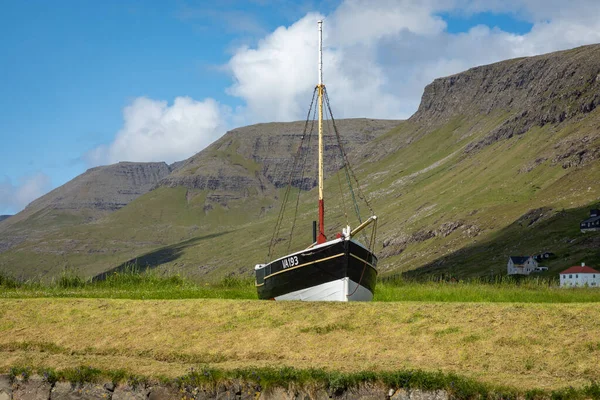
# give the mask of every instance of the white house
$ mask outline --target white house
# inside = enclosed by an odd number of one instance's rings
[[[563,287],[584,286],[595,287],[600,287],[600,272],[582,263],[582,266],[573,266],[560,273],[560,286]]]
[[[528,275],[532,272],[539,267],[537,261],[533,257],[529,256],[510,256],[507,267],[508,275]]]

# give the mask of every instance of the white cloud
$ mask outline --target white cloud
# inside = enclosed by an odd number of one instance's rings
[[[165,101],[159,101],[140,96],[123,110],[124,125],[111,144],[97,147],[88,153],[85,157],[89,164],[94,165],[113,163],[120,161],[165,161],[169,163],[182,160],[191,156],[205,147],[225,132],[225,119],[228,113],[228,109],[220,105],[213,99],[206,99],[202,101],[197,101],[188,97],[177,97],[171,106]]]
[[[274,120],[286,120],[297,117],[302,111],[307,109],[308,96],[316,84],[317,73],[314,67],[317,57],[315,50],[316,26],[315,22],[321,17],[316,14],[310,14],[288,28],[280,27],[258,43],[258,48],[254,49],[246,47],[240,48],[231,59],[228,65],[233,75],[235,82],[228,90],[229,94],[242,98],[246,101],[249,120],[263,120],[270,118]]]
[[[244,113],[246,123],[261,121],[284,121],[304,118],[308,109],[311,93],[318,82],[317,61],[317,37],[316,22],[323,17],[318,14],[309,14],[288,28],[280,27],[260,42],[255,49],[246,47],[239,49],[229,62],[228,66],[234,78],[234,84],[228,89],[228,93],[244,99],[246,106]],[[337,107],[336,117],[357,116],[370,116],[369,111],[380,115],[396,113],[399,105],[393,97],[381,92],[381,87],[387,84],[387,78],[371,56],[365,57],[365,51],[372,51],[363,45],[348,46],[344,52],[332,47],[324,48],[324,80],[330,90],[331,96]],[[326,30],[323,37],[326,43],[330,34]]]
[[[393,36],[404,31],[426,36],[438,34],[445,30],[446,24],[442,18],[430,12],[431,6],[426,2],[387,0],[372,1],[368,0],[345,0],[336,10],[332,16],[331,22],[333,25],[331,29],[333,43],[337,45],[350,45],[374,43],[383,38]]]
[[[184,159],[201,150],[225,132],[227,126],[238,126],[258,122],[300,120],[306,117],[311,94],[317,82],[317,20],[324,18],[324,77],[336,117],[408,118],[418,107],[423,88],[435,78],[460,72],[471,67],[511,58],[533,55],[600,41],[600,4],[595,0],[573,0],[567,4],[562,0],[344,0],[329,16],[311,12],[289,26],[281,26],[258,41],[256,46],[244,46],[235,51],[226,66],[234,82],[225,92],[242,100],[244,104],[233,111],[211,99],[197,101],[187,97],[178,97],[171,106],[164,101],[139,97],[124,109],[124,124],[112,143],[97,148],[87,154],[86,159],[93,165],[125,161],[175,161]],[[446,13],[466,16],[482,12],[508,13],[532,23],[533,29],[525,34],[517,34],[482,25],[473,27],[467,32],[452,34],[447,31],[447,23],[439,16]]]
[[[330,15],[326,16],[324,30],[324,77],[337,117],[352,117],[407,118],[417,109],[424,86],[437,77],[450,75],[475,66],[511,58],[545,53],[600,41],[600,4],[595,0],[576,0],[568,3],[556,0],[346,0]],[[243,120],[247,123],[262,121],[304,119],[312,90],[317,82],[316,64],[317,60],[316,21],[323,16],[312,13],[288,27],[280,27],[260,41],[255,48],[243,47],[237,50],[228,63],[234,82],[227,92],[245,100]],[[465,33],[449,34],[445,23],[439,15],[445,13],[469,15],[481,12],[509,13],[534,24],[531,32],[521,35],[486,26],[477,26]]]
[[[30,176],[24,176],[19,179],[19,183],[15,185],[6,177],[0,183],[0,214],[9,214],[17,212],[22,209],[32,201],[49,191],[51,188],[51,182],[49,177],[41,172]]]

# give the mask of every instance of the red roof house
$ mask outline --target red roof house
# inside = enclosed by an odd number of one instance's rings
[[[582,266],[573,266],[561,272],[560,273],[560,286],[563,287],[584,286],[593,287],[600,287],[600,272],[582,263]]]
[[[588,266],[582,265],[584,266],[573,266],[559,273],[562,274],[575,274],[579,273],[580,274],[585,273],[600,274],[600,271],[598,271]]]

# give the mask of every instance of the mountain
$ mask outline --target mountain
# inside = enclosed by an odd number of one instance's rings
[[[112,165],[92,168],[67,183],[32,202],[19,214],[0,222],[0,253],[32,237],[43,237],[60,228],[82,224],[91,222],[125,206],[136,198],[152,189],[158,182],[173,170],[166,163],[136,163],[122,162]]]
[[[460,119],[498,115],[498,121],[494,121],[494,126],[475,125],[468,134],[473,135],[477,127],[486,131],[478,140],[472,140],[466,145],[465,153],[477,151],[490,144],[524,134],[534,127],[541,128],[545,126],[562,127],[561,123],[578,121],[590,114],[600,104],[600,93],[596,90],[600,85],[598,58],[599,46],[594,45],[533,57],[515,59],[479,67],[451,76],[437,79],[426,87],[418,110],[406,123],[414,130],[410,136],[411,142],[443,126],[448,126]],[[569,155],[562,153],[564,160],[582,150],[581,162],[592,161],[600,157],[595,149],[587,149],[580,140]],[[405,143],[392,139],[393,145],[386,154],[395,151]],[[566,146],[574,143],[561,143],[561,150],[565,150]]]
[[[14,224],[0,224],[0,266],[20,276],[36,276],[51,277],[68,265],[83,263],[82,271],[100,273],[109,265],[135,257],[139,252],[193,237],[201,231],[220,229],[224,221],[245,221],[252,215],[248,210],[258,210],[257,216],[272,211],[286,179],[290,165],[286,165],[304,133],[306,138],[312,137],[311,148],[316,146],[316,125],[309,125],[305,133],[305,121],[298,122],[258,124],[230,131],[206,149],[187,160],[168,166],[163,163],[121,163],[110,166],[94,168],[30,204],[25,210],[14,217]],[[390,120],[348,119],[336,121],[338,128],[344,132],[342,141],[350,155],[361,145],[388,131],[400,122]],[[331,160],[338,156],[337,149],[331,146],[335,138],[331,125],[325,134],[326,157]],[[150,195],[119,212],[114,212],[153,188]],[[303,183],[297,182],[304,190],[315,186],[314,178],[306,178]],[[312,163],[305,169],[314,175],[315,167]],[[326,176],[336,170],[333,166],[326,170]],[[53,230],[51,236],[45,231],[49,228]]]
[[[12,216],[10,215],[0,215],[0,222]]]
[[[476,276],[505,273],[508,256],[554,252],[557,258],[548,260],[548,276],[584,260],[589,265],[600,265],[600,233],[580,233],[579,224],[600,201],[600,112],[598,108],[600,88],[600,45],[593,45],[555,53],[500,62],[436,80],[426,87],[418,111],[406,121],[348,120],[347,125],[337,122],[360,185],[353,198],[340,189],[349,177],[339,171],[340,157],[332,146],[332,131],[326,137],[327,179],[325,183],[326,233],[330,238],[347,223],[356,226],[354,199],[364,219],[370,212],[360,197],[368,196],[379,220],[377,249],[382,276],[403,272],[415,276]],[[155,188],[120,209],[88,223],[65,224],[50,235],[39,235],[0,254],[0,268],[28,276],[52,277],[66,265],[78,268],[81,274],[89,277],[118,269],[129,263],[164,271],[171,270],[202,279],[218,279],[227,273],[250,275],[254,264],[266,261],[268,243],[276,236],[276,255],[286,254],[287,249],[307,245],[311,238],[310,222],[316,218],[316,191],[314,187],[314,163],[308,163],[304,175],[294,177],[290,203],[281,217],[279,211],[292,158],[302,135],[303,123],[275,124],[256,125],[231,131],[212,145],[186,161],[156,184]],[[279,234],[272,229],[279,218],[284,224]],[[24,227],[31,223],[31,217],[24,218]]]
[[[184,162],[181,168],[159,182],[159,186],[172,188],[185,187],[189,192],[209,190],[206,207],[212,207],[211,202],[226,206],[230,200],[244,198],[255,195],[272,196],[275,190],[286,187],[293,159],[305,128],[305,120],[296,122],[259,124],[236,129],[231,131],[207,148]],[[339,131],[343,132],[342,141],[344,148],[351,154],[357,149],[398,125],[400,121],[364,119],[343,119],[335,122]],[[335,135],[331,126],[324,134],[325,160],[325,176],[329,176],[340,168]],[[297,187],[307,190],[316,186],[316,162],[311,162],[306,167],[302,182],[297,181],[291,182]],[[316,125],[309,124],[306,135],[308,143],[312,125],[311,148],[314,152],[318,143]]]
[[[45,209],[49,209],[77,212],[84,210],[96,211],[97,215],[92,214],[89,218],[95,218],[105,212],[110,212],[120,209],[141,195],[147,192],[163,178],[172,171],[165,162],[155,163],[143,163],[121,162],[113,165],[92,168],[60,187],[34,201],[26,207],[25,211],[29,213],[36,212]]]
[[[385,270],[413,270],[413,274],[437,274],[478,275],[504,272],[508,255],[531,255],[546,251],[556,252],[560,256],[549,263],[551,275],[575,262],[600,263],[600,237],[578,233],[578,223],[600,199],[597,182],[600,178],[600,118],[597,108],[600,98],[600,45],[593,45],[540,56],[511,60],[471,69],[460,74],[438,79],[426,87],[418,110],[410,119],[363,151],[367,154],[376,152],[373,147],[386,149],[380,167],[385,168],[390,157],[404,158],[403,162],[390,163],[389,174],[378,171],[372,186],[380,193],[397,198],[402,209],[389,205],[383,208],[399,223],[384,231],[382,255],[386,260]]]

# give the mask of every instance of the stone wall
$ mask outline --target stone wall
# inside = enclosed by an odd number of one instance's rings
[[[92,383],[76,384],[68,382],[61,382],[51,383],[40,376],[31,376],[27,380],[19,379],[12,380],[8,375],[0,375],[0,400],[76,400],[80,399],[101,400],[137,400],[148,399],[152,400],[191,399],[206,400],[211,399],[234,400],[323,400],[330,399],[349,400],[353,399],[368,400],[446,400],[451,398],[446,391],[424,391],[416,389],[392,389],[366,384],[354,389],[332,393],[322,389],[313,389],[272,388],[266,391],[255,384],[244,382],[233,382],[227,385],[219,385],[213,388],[189,387],[180,388],[161,384],[140,385],[133,387],[127,384],[99,383]]]

